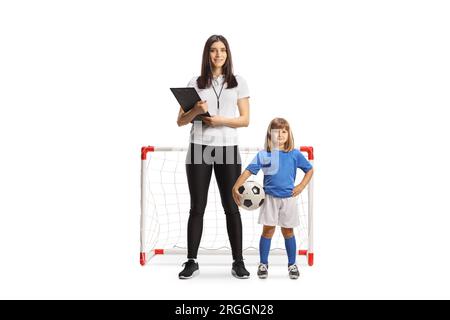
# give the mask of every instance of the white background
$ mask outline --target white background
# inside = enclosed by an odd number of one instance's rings
[[[0,298],[214,299],[409,298],[450,298],[449,216],[448,183],[450,176],[448,109],[450,105],[450,5],[445,1],[201,1],[1,1],[0,14]],[[287,280],[284,259],[272,268],[272,277],[263,282],[255,278],[256,257],[247,261],[253,276],[248,282],[231,278],[228,258],[204,257],[200,276],[188,282],[176,279],[183,257],[165,258],[143,269],[139,264],[140,147],[147,144],[186,146],[189,127],[176,127],[177,105],[168,87],[183,86],[199,72],[204,41],[212,34],[224,34],[230,42],[236,72],[247,79],[251,93],[251,126],[240,130],[241,145],[263,145],[265,128],[272,117],[283,116],[291,122],[297,145],[314,145],[316,153],[316,182],[315,267],[304,268],[301,280]]]

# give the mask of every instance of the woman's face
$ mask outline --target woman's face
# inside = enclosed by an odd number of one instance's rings
[[[227,54],[226,47],[224,43],[220,41],[217,41],[212,44],[210,48],[210,60],[213,68],[222,68],[225,63],[227,58]]]

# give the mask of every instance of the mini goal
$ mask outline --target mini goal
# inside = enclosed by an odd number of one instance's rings
[[[158,254],[180,253],[185,255],[187,250],[187,224],[190,206],[190,199],[185,169],[185,160],[187,148],[173,147],[143,146],[141,150],[141,208],[140,231],[140,262],[143,266],[154,256]],[[208,197],[208,201],[204,217],[203,233],[198,255],[207,254],[231,254],[224,215],[216,182],[213,173],[211,180]],[[312,178],[308,186],[298,197],[298,207],[301,225],[294,229],[297,242],[298,254],[305,257],[308,265],[312,266],[314,261],[313,240],[313,202],[314,178]],[[240,208],[243,227],[243,254],[257,254],[262,227],[257,223],[259,210],[249,211]],[[243,171],[261,148],[253,148],[239,147]],[[277,252],[285,253],[284,240],[278,227],[272,239],[271,254]],[[313,148],[309,146],[298,148],[312,164],[314,160]],[[260,171],[257,176],[253,176],[249,179],[262,183],[264,175]],[[302,179],[303,173],[298,169],[296,184]]]

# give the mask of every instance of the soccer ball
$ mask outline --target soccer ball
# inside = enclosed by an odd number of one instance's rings
[[[258,182],[254,181],[248,181],[238,188],[238,191],[240,195],[240,206],[247,210],[254,210],[259,208],[263,204],[265,197],[265,193],[263,188]]]

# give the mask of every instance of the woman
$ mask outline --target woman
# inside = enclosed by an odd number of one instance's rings
[[[202,121],[194,121],[191,131],[189,149],[186,160],[186,170],[191,201],[191,206],[187,229],[188,260],[183,264],[184,268],[179,274],[179,279],[188,279],[198,274],[199,270],[197,259],[197,254],[202,234],[203,224],[203,217],[207,202],[208,191],[213,168],[219,190],[222,204],[226,217],[227,230],[233,256],[232,275],[241,279],[249,278],[249,274],[244,265],[242,253],[242,224],[239,209],[232,197],[232,187],[241,173],[241,161],[237,144],[237,127],[247,127],[249,123],[249,94],[246,82],[242,77],[233,75],[232,57],[228,43],[223,36],[213,35],[206,41],[203,52],[201,75],[192,79],[187,86],[195,88],[203,101],[199,101],[191,110],[185,112],[180,108],[177,123],[179,127],[190,123],[199,115],[209,112],[210,116],[202,116]],[[235,116],[237,108],[240,116]]]

